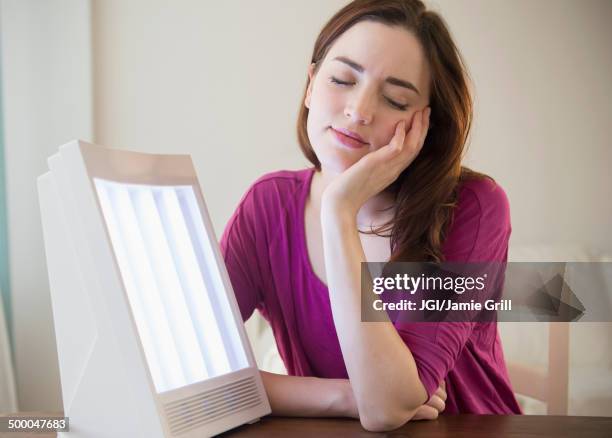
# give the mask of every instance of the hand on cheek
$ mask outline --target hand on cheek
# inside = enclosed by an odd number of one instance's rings
[[[355,215],[361,206],[371,197],[379,193],[395,180],[405,168],[409,166],[419,153],[424,142],[428,127],[430,108],[425,109],[414,113],[410,129],[406,129],[407,122],[401,119],[395,127],[395,133],[388,144],[364,156],[356,163],[346,170],[327,187],[323,196],[324,203],[328,203],[332,207],[330,211],[345,210],[351,215]]]
[[[424,109],[415,111],[407,121],[401,120],[396,124],[394,136],[387,146],[394,146],[395,151],[401,151],[407,149],[406,154],[410,152],[409,157],[404,157],[411,160],[404,164],[407,166],[418,155],[424,143],[429,126],[429,121],[431,110],[428,106]]]
[[[426,109],[421,110],[416,110],[409,114],[405,117],[398,120],[391,125],[390,131],[387,135],[385,141],[375,149],[379,149],[384,146],[391,144],[397,134],[401,124],[404,126],[403,131],[404,136],[407,136],[410,131],[411,130],[415,120],[420,113]]]

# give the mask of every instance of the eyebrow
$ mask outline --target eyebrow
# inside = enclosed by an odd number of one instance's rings
[[[398,86],[408,89],[412,90],[420,96],[420,93],[414,84],[408,81],[403,80],[395,77],[387,77],[385,80],[387,83]],[[361,74],[364,70],[364,67],[352,60],[343,56],[340,56],[333,59],[333,60],[341,62],[347,65]]]

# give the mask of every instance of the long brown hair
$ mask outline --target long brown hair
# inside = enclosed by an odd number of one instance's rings
[[[430,121],[431,127],[422,150],[417,157],[386,190],[393,194],[395,201],[395,210],[393,219],[374,232],[390,231],[392,253],[389,261],[443,261],[442,246],[456,206],[458,187],[463,180],[485,176],[461,166],[461,162],[471,126],[473,106],[465,64],[442,18],[436,12],[428,11],[420,0],[355,0],[336,13],[323,28],[316,41],[311,60],[317,69],[336,39],[357,22],[369,20],[393,26],[401,26],[413,33],[421,43],[431,71]],[[317,170],[322,169],[307,136],[307,121],[309,110],[303,104],[306,93],[305,89],[297,124],[298,141],[304,154]]]

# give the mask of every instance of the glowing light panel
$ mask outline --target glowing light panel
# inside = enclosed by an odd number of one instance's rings
[[[193,188],[189,186],[156,186],[118,183],[94,178],[96,190],[137,329],[152,378],[157,391],[164,392],[247,367],[247,358],[241,344],[214,255]]]

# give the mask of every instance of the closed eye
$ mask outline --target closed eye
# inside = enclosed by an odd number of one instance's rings
[[[337,78],[332,76],[330,79],[331,82],[334,83],[341,85],[354,85],[355,83],[356,82],[343,81]]]
[[[385,98],[389,104],[398,109],[404,111],[408,108],[409,105],[404,105],[394,101],[391,99],[387,97],[385,97]]]
[[[410,105],[404,105],[397,102],[385,96],[384,95],[384,99],[393,107],[399,110],[405,111],[408,107]],[[355,85],[355,82],[345,81],[339,79],[333,76],[330,77],[330,82],[343,86],[350,86]]]

